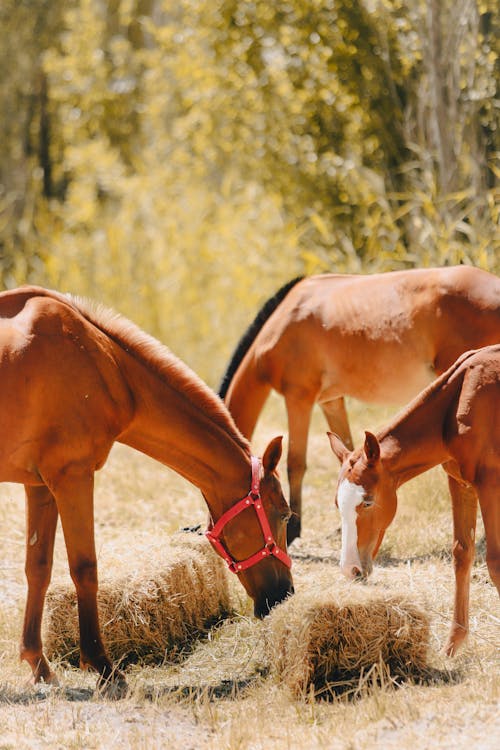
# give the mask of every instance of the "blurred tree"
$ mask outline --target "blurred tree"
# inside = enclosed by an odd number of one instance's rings
[[[1,70],[13,73],[0,79],[0,103],[3,107],[0,173],[0,247],[4,286],[31,279],[95,297],[114,306],[168,342],[212,383],[223,367],[212,373],[215,352],[227,353],[259,302],[290,276],[330,269],[353,271],[464,261],[499,270],[498,138],[499,23],[494,0],[258,0],[177,0],[70,0],[63,9],[56,0],[5,0],[0,13],[0,29],[6,42],[0,51]]]
[[[0,47],[0,110],[2,114],[0,121],[0,282],[11,285],[16,277],[26,275],[39,264],[38,248],[33,240],[34,218],[37,208],[38,194],[49,200],[57,190],[52,170],[50,102],[42,62],[43,53],[54,41],[62,27],[62,13],[63,3],[58,0],[3,0],[0,9],[0,32],[2,40]]]
[[[499,200],[498,187],[500,144],[499,107],[500,40],[498,14],[493,12],[497,3],[488,0],[408,0],[408,10],[418,49],[415,82],[405,113],[405,140],[414,157],[404,166],[406,174],[406,190],[400,197],[410,243],[422,262],[476,262],[492,269],[499,269]]]
[[[198,169],[203,166],[215,186],[223,179],[229,163],[234,170],[281,194],[286,211],[307,228],[305,242],[321,246],[325,244],[342,263],[343,255],[340,245],[345,245],[348,255],[362,258],[375,222],[381,224],[380,240],[393,250],[397,235],[392,224],[386,190],[400,188],[400,176],[397,169],[407,155],[403,134],[403,84],[412,60],[399,60],[395,22],[382,7],[378,16],[358,0],[339,2],[246,2],[235,0],[216,6],[207,2],[182,2],[178,10],[182,29],[171,27],[156,35],[169,71],[167,78],[177,106],[177,125],[172,136],[184,140]]]

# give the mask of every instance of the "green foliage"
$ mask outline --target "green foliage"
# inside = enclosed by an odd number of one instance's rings
[[[25,278],[34,267],[39,269],[37,240],[34,224],[38,208],[38,195],[49,196],[52,190],[52,179],[48,157],[48,143],[50,138],[48,112],[49,104],[46,80],[42,66],[42,54],[61,27],[62,4],[57,0],[2,0],[0,7],[0,29],[2,41],[0,50],[0,279],[9,284]]]
[[[211,0],[73,0],[64,6],[44,0],[7,0],[2,4],[0,65],[13,73],[0,79],[1,128],[0,151],[0,273],[6,286],[30,280],[89,295],[117,308],[163,339],[211,383],[217,380],[233,344],[261,301],[292,275],[328,270],[367,271],[407,266],[466,262],[499,271],[498,113],[499,23],[495,0],[278,0],[274,2],[234,0],[216,4]]]

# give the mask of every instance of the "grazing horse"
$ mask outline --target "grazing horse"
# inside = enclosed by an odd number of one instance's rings
[[[463,351],[496,343],[500,340],[500,278],[470,266],[442,268],[410,270],[363,276],[353,275],[321,275],[295,280],[281,289],[262,309],[236,348],[221,384],[219,391],[240,430],[249,440],[271,388],[284,396],[288,420],[289,439],[287,465],[292,515],[287,530],[288,544],[300,535],[302,482],[306,468],[307,441],[312,407],[318,401],[331,431],[338,434],[350,448],[352,442],[343,396],[350,396],[369,403],[405,403],[451,365]]]
[[[25,485],[27,516],[26,573],[28,588],[20,654],[31,666],[34,681],[57,681],[42,650],[41,623],[44,601],[51,574],[57,518],[61,518],[71,576],[77,591],[81,663],[98,671],[98,685],[110,691],[125,689],[124,677],[113,669],[101,639],[96,602],[97,574],[93,511],[94,472],[102,467],[115,440],[128,445],[168,465],[200,489],[211,513],[209,540],[229,564],[253,600],[255,614],[261,617],[293,591],[289,559],[286,553],[286,525],[290,513],[275,470],[281,454],[281,437],[271,440],[261,462],[251,455],[249,443],[239,432],[224,405],[202,381],[162,345],[121,316],[78,299],[34,286],[0,293],[0,409],[2,424],[0,447],[0,479]]]
[[[443,374],[413,400],[407,407],[376,435],[366,431],[364,447],[351,452],[339,437],[329,432],[331,447],[341,463],[336,499],[342,518],[342,539],[341,568],[348,577],[369,574],[386,529],[396,513],[398,486],[440,463],[447,473],[453,513],[453,555],[455,571],[455,592],[453,621],[445,649],[448,655],[454,654],[468,633],[468,620],[470,577],[475,549],[475,531],[478,499],[484,523],[487,550],[486,557],[490,576],[500,593],[500,344],[465,353]]]

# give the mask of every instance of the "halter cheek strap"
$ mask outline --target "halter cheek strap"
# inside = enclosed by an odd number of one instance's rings
[[[223,558],[232,572],[238,573],[251,567],[267,557],[273,556],[280,560],[286,567],[291,568],[291,560],[285,551],[278,547],[272,534],[267,516],[263,507],[260,491],[260,471],[261,463],[259,458],[251,456],[252,474],[251,487],[248,495],[238,501],[221,516],[215,524],[210,523],[205,534],[217,553]],[[264,545],[260,550],[244,560],[238,562],[231,556],[222,543],[220,537],[225,526],[241,512],[250,507],[254,507],[261,527],[264,539]]]

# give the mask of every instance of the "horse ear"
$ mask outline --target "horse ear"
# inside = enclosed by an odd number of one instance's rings
[[[340,463],[342,464],[349,454],[350,452],[343,442],[341,438],[336,434],[331,432],[327,432],[327,433],[333,453],[336,455]]]
[[[270,441],[265,451],[262,459],[262,463],[265,473],[272,473],[276,468],[280,459],[282,451],[282,443],[283,437],[279,436]]]
[[[366,457],[369,464],[374,464],[379,460],[380,456],[380,446],[378,441],[375,435],[368,431],[365,431],[365,435],[364,452]]]

